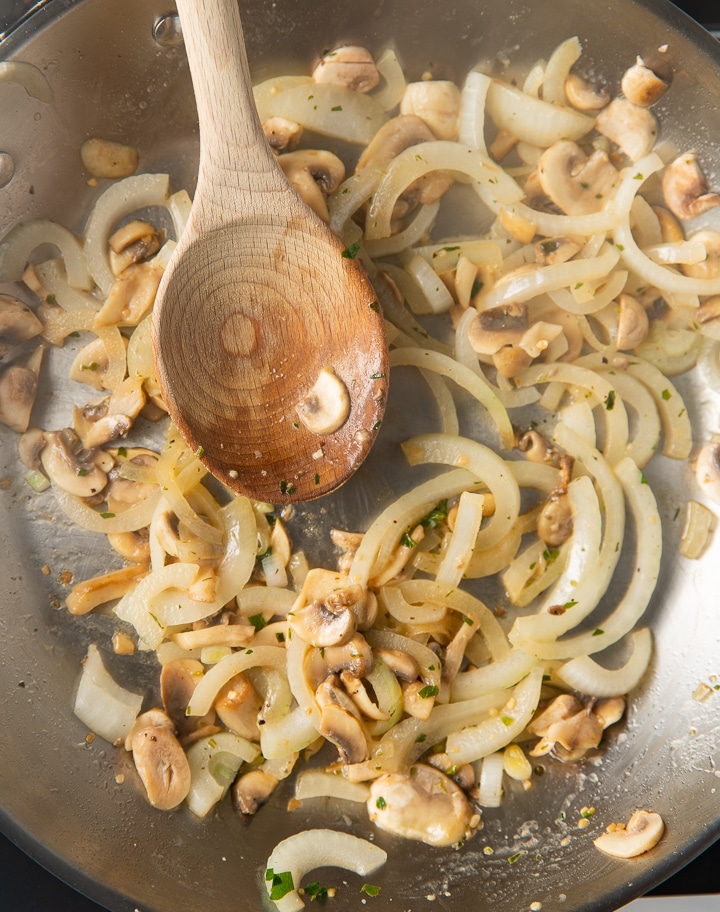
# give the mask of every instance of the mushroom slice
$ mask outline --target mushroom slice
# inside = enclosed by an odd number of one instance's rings
[[[265,136],[272,150],[277,153],[290,152],[297,148],[303,133],[303,128],[299,123],[280,116],[274,116],[263,121],[262,126]]]
[[[381,647],[375,650],[375,655],[382,660],[387,667],[399,678],[409,683],[415,681],[419,677],[420,671],[420,666],[416,659],[408,653],[402,650]]]
[[[689,220],[720,204],[720,195],[708,192],[707,181],[694,152],[685,152],[667,165],[662,174],[662,186],[663,196],[669,209],[681,220]]]
[[[576,143],[564,140],[555,143],[544,152],[539,161],[537,173],[540,184],[547,197],[567,215],[581,215],[600,211],[612,196],[618,179],[618,173],[605,152],[597,150],[588,157]]]
[[[530,753],[531,756],[542,756],[552,751],[560,760],[567,761],[579,759],[590,749],[598,746],[605,728],[619,720],[624,710],[624,700],[619,716],[617,705],[613,704],[606,709],[604,716],[602,708],[597,709],[594,701],[590,700],[585,707],[575,696],[563,694],[554,699],[546,709],[533,719],[527,728],[529,733],[542,736],[540,741]]]
[[[420,143],[434,141],[436,138],[429,126],[419,117],[412,115],[401,115],[387,121],[377,132],[371,141],[363,151],[358,160],[355,170],[360,170],[369,166],[381,166],[390,162],[408,147]]]
[[[655,812],[637,809],[630,818],[627,824],[611,824],[601,836],[594,840],[594,845],[603,852],[612,856],[625,859],[635,857],[644,853],[655,847],[662,837],[664,830],[664,823],[662,817]]]
[[[343,86],[357,92],[366,93],[377,87],[380,82],[380,76],[371,53],[365,47],[348,45],[339,47],[324,54],[312,74],[313,80],[317,83],[328,83]]]
[[[110,363],[104,339],[99,336],[79,350],[71,366],[69,375],[72,380],[84,383],[100,391],[107,389],[105,380]],[[127,346],[127,340],[123,337],[123,345]]]
[[[350,398],[347,388],[341,379],[330,369],[323,367],[312,388],[296,407],[297,415],[308,430],[317,435],[327,435],[335,432],[344,424],[350,413]]]
[[[88,613],[98,606],[120,598],[137,584],[148,572],[148,566],[135,564],[90,579],[74,585],[66,600],[67,607],[72,615],[83,615]]]
[[[135,531],[129,532],[113,533],[107,534],[108,542],[115,551],[125,559],[131,562],[141,564],[150,563],[149,529],[145,527]]]
[[[400,106],[401,115],[415,115],[427,124],[437,139],[444,140],[457,140],[461,95],[459,88],[452,81],[434,80],[428,80],[407,84]]]
[[[86,448],[98,447],[118,438],[126,436],[145,404],[146,400],[142,378],[127,377],[110,396],[96,403],[91,403],[83,409],[74,408],[74,427]]]
[[[536,262],[540,265],[552,265],[566,262],[576,255],[582,247],[582,243],[576,238],[561,236],[546,238],[537,242],[534,247]]]
[[[256,813],[260,806],[267,801],[279,783],[279,779],[260,769],[256,769],[248,772],[238,778],[232,786],[232,798],[235,808],[242,814],[251,815]]]
[[[527,352],[518,345],[507,345],[500,349],[492,356],[493,362],[500,376],[510,379],[520,376],[529,366],[533,359]]]
[[[381,776],[371,784],[367,807],[370,819],[381,829],[406,838],[421,841],[429,845],[442,846],[458,845],[471,834],[476,815],[462,790],[444,773],[426,764],[418,763],[413,766],[409,774],[392,773]]]
[[[573,525],[573,518],[569,498],[565,492],[557,493],[553,492],[541,511],[537,523],[537,536],[550,547],[557,547],[565,542],[572,535]]]
[[[0,376],[0,421],[18,433],[24,433],[29,427],[32,409],[36,398],[40,369],[45,348],[41,344],[30,355],[9,365]]]
[[[512,303],[508,305],[489,309],[481,312],[472,321],[468,330],[468,337],[471,345],[477,353],[490,355],[495,354],[504,346],[517,344],[522,338],[528,327],[528,320],[527,309],[524,305]]]
[[[164,709],[173,727],[182,737],[214,722],[215,714],[212,710],[203,717],[187,716],[186,711],[195,689],[205,673],[204,666],[198,660],[181,658],[165,663],[162,667],[160,678],[161,697]]]
[[[378,705],[374,703],[370,697],[361,679],[353,674],[349,671],[341,671],[340,679],[346,691],[353,701],[358,711],[368,718],[380,721],[386,721],[388,718],[388,714],[381,710]]]
[[[70,493],[80,497],[91,497],[103,491],[107,484],[108,472],[102,467],[103,457],[99,453],[82,449],[74,432],[67,430],[56,432],[46,432],[45,436],[46,442],[41,454],[42,465],[53,483]]]
[[[369,755],[368,745],[363,728],[359,720],[359,712],[354,703],[340,687],[336,678],[332,677],[319,685],[314,696],[320,708],[321,717],[318,729],[321,735],[336,746],[343,763],[358,763],[367,759]]]
[[[191,783],[190,768],[184,751],[171,727],[156,725],[151,725],[143,728],[135,729],[131,742],[134,763],[145,788],[149,802],[158,809],[167,810],[177,807],[188,795]]]
[[[616,343],[616,347],[619,351],[632,350],[646,339],[649,331],[649,319],[644,307],[636,298],[629,294],[623,293],[618,296],[619,313]]]
[[[617,97],[599,113],[595,122],[595,129],[616,144],[622,152],[633,162],[638,160],[651,151],[657,138],[658,127],[656,119],[648,109],[631,103],[626,99]]]
[[[571,106],[583,112],[590,112],[597,111],[606,106],[610,100],[610,94],[605,87],[599,86],[585,79],[577,73],[571,71],[565,81],[565,91],[567,99]]]
[[[702,325],[713,321],[720,317],[720,295],[715,295],[705,299],[696,312],[696,320],[698,324]]]
[[[105,303],[96,316],[94,322],[94,327],[113,326],[128,327],[137,325],[152,307],[164,269],[163,265],[155,260],[145,262],[135,263],[127,267],[115,278]]]
[[[262,701],[246,676],[242,673],[238,673],[225,684],[216,697],[214,707],[219,718],[228,729],[234,733],[249,740],[259,740],[260,736],[258,717],[262,707]]]
[[[130,265],[144,261],[155,255],[160,249],[160,236],[158,231],[149,223],[139,220],[133,220],[119,229],[109,238],[110,252],[110,263],[113,275],[117,276]]]
[[[689,237],[688,241],[701,243],[705,246],[706,254],[705,259],[698,263],[682,265],[682,270],[686,275],[698,278],[715,279],[720,277],[720,232],[709,230],[701,230]]]
[[[346,672],[358,678],[365,677],[373,668],[373,651],[365,638],[361,634],[355,633],[348,642],[343,645],[324,647],[322,656],[326,669],[330,672]]]
[[[0,357],[4,357],[11,349],[42,333],[44,326],[30,308],[15,297],[5,294],[0,294]]]
[[[345,167],[342,161],[333,153],[323,150],[301,150],[280,155],[277,160],[288,180],[305,202],[326,224],[330,219],[326,201],[326,197],[335,191],[345,177]]]
[[[45,432],[39,428],[31,428],[22,434],[18,441],[18,454],[22,463],[27,469],[36,470],[41,467],[40,453],[45,445]]]
[[[81,146],[80,153],[83,166],[93,177],[115,179],[124,178],[134,174],[137,169],[139,161],[139,154],[137,149],[127,145],[97,137],[93,137],[85,141]]]
[[[638,57],[636,64],[628,69],[623,75],[621,82],[621,91],[630,103],[643,107],[647,107],[655,103],[662,96],[669,86],[669,84],[643,63],[642,59]]]
[[[720,440],[712,440],[702,447],[698,455],[695,466],[696,479],[702,490],[716,503],[720,504]]]

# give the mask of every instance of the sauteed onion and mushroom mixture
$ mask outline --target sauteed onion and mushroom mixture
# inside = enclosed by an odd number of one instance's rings
[[[425,73],[409,82],[395,53],[347,46],[325,53],[311,75],[281,75],[255,86],[256,101],[267,139],[290,183],[369,271],[386,321],[392,370],[403,390],[430,389],[434,428],[404,440],[405,484],[362,528],[335,528],[329,503],[326,530],[337,550],[336,566],[314,566],[293,540],[293,514],[279,489],[277,504],[255,503],[215,483],[166,418],[150,349],[153,296],[191,207],[186,191],[171,191],[167,174],[138,174],[135,150],[94,137],[81,151],[97,199],[81,237],[46,219],[16,225],[0,243],[0,281],[19,285],[0,297],[2,353],[13,357],[0,378],[0,419],[17,432],[28,484],[40,495],[49,486],[60,509],[81,528],[108,537],[107,573],[72,585],[66,609],[77,618],[99,609],[111,619],[107,639],[88,647],[74,708],[88,730],[131,753],[147,800],[162,811],[184,804],[202,818],[229,792],[239,813],[252,816],[291,773],[298,803],[322,796],[365,804],[369,818],[384,831],[438,846],[460,845],[482,827],[482,808],[499,806],[505,793],[535,787],[537,757],[571,764],[598,749],[607,729],[622,723],[627,695],[641,681],[652,657],[652,633],[641,619],[653,593],[661,558],[661,521],[644,469],[651,459],[687,460],[696,445],[698,498],[689,503],[680,549],[689,560],[702,556],[713,524],[707,500],[720,500],[717,441],[694,440],[686,408],[672,378],[716,359],[720,328],[720,236],[711,211],[720,204],[695,153],[666,144],[652,105],[673,87],[669,67],[630,61],[619,86],[588,79],[580,41],[571,37],[513,82],[473,69],[460,86]],[[368,875],[385,860],[384,850],[348,834],[312,830],[280,843],[268,862],[267,891],[282,910],[301,909],[300,879],[314,865],[338,864]],[[77,403],[63,428],[33,427],[32,409],[46,345],[76,350],[69,377],[77,383]],[[621,858],[647,851],[662,837],[659,815],[640,810],[598,838],[597,847]],[[160,679],[155,701],[119,686],[105,667],[110,649],[122,657],[154,650]],[[49,245],[57,254],[40,262],[34,252]]]

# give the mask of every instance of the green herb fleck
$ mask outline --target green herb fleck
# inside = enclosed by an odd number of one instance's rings
[[[196,449],[195,454],[195,456],[199,459],[200,459],[204,456],[205,452],[204,447],[200,446]]]
[[[573,607],[578,604],[577,600],[573,599],[563,604],[562,608],[566,610]]]
[[[82,477],[87,476],[88,472],[87,469],[80,467],[79,466],[76,470],[76,474],[78,477]]]
[[[362,887],[360,892],[365,894],[371,897],[376,897],[379,893],[381,888],[378,886],[368,884],[364,884]]]
[[[606,410],[610,411],[613,410],[616,398],[616,390],[610,390],[607,395],[604,401]]]
[[[661,394],[662,399],[666,401],[670,399],[671,398],[671,394],[669,390],[668,389],[664,389]]]
[[[101,514],[100,512],[100,517],[104,519],[109,519],[114,518],[116,514],[113,512],[102,512]]]
[[[558,558],[559,554],[559,549],[555,548],[552,548],[543,550],[543,558],[547,564],[551,564]]]
[[[274,901],[280,900],[289,893],[294,891],[295,888],[291,871],[283,872],[276,874],[272,868],[266,869],[265,880],[271,883],[270,899]]]
[[[52,294],[51,294],[46,297],[46,302],[51,305],[57,305],[57,300],[56,295]]]
[[[474,279],[471,290],[471,298],[473,298],[478,294],[479,294],[482,289],[484,285],[483,281],[478,279]]]
[[[440,688],[436,685],[427,685],[419,690],[419,696],[424,699],[433,697],[437,696]]]
[[[382,379],[386,376],[384,372],[377,372],[370,375],[370,379]]]
[[[324,904],[328,897],[328,888],[316,881],[306,885],[304,889],[305,895],[309,896],[312,901],[317,901]]]
[[[376,807],[381,810],[385,809],[387,805],[385,799],[381,796],[377,798],[376,803]]]
[[[248,619],[250,623],[254,628],[257,633],[266,626],[266,622],[261,612],[249,617]]]
[[[127,448],[125,447],[118,447],[117,452],[118,456],[124,458],[127,456]]]
[[[604,634],[604,630],[601,628],[596,628],[593,632],[592,636],[599,636]]]
[[[474,624],[474,620],[470,617],[466,616],[463,616],[463,622],[468,625],[471,626]]]
[[[86,371],[96,372],[99,366],[97,362],[93,362],[88,365],[82,365],[81,368],[82,371]]]
[[[509,864],[513,864],[523,856],[527,854],[527,850],[523,850],[514,854],[508,858]]]
[[[291,495],[296,490],[296,486],[292,483],[282,480],[279,486],[281,495]]]
[[[360,251],[360,244],[356,242],[350,245],[342,251],[341,255],[343,258],[354,259]]]
[[[342,105],[338,105],[331,107],[331,111],[335,112],[343,110]]]
[[[284,643],[285,641],[285,637],[284,632],[280,631],[275,633],[276,640],[280,643]]]
[[[426,740],[426,736],[427,737],[425,733],[421,733],[416,737],[415,742],[418,743],[422,743]]]
[[[641,484],[648,484],[648,482],[646,477],[642,471],[641,473]]]
[[[417,542],[410,536],[409,531],[406,530],[403,534],[401,541],[402,546],[411,549],[417,547]]]
[[[380,312],[380,306],[378,302],[376,301],[372,301],[369,306],[372,310],[376,312]]]
[[[317,485],[320,483],[320,477],[318,473],[315,473],[313,479],[314,484]]]
[[[436,528],[442,524],[447,518],[448,513],[447,500],[443,500],[424,517],[420,520],[420,524],[425,528]]]
[[[501,716],[501,720],[506,727],[510,726],[515,722],[514,718],[506,715],[502,715],[504,716]]]
[[[624,245],[620,244],[616,244],[616,248],[621,252],[623,252],[625,249]]]

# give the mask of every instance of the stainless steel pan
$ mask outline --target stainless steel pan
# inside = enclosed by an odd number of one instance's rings
[[[498,811],[485,811],[485,829],[460,851],[443,851],[374,834],[391,855],[386,868],[372,879],[383,888],[367,905],[377,910],[486,910],[520,912],[540,901],[543,912],[597,912],[616,908],[657,884],[720,835],[720,693],[701,703],[691,697],[698,684],[720,674],[719,537],[699,563],[677,557],[682,508],[693,491],[692,470],[657,457],[648,473],[662,501],[665,547],[662,575],[651,610],[657,651],[647,682],[634,696],[624,731],[611,739],[600,761],[565,768],[551,762],[531,792],[513,794]],[[226,802],[210,819],[199,823],[184,811],[164,815],[149,808],[134,785],[127,758],[98,739],[88,745],[84,727],[71,715],[71,694],[88,641],[109,642],[108,618],[70,619],[62,607],[61,571],[71,569],[77,579],[104,568],[104,553],[89,535],[73,533],[59,516],[51,495],[32,496],[17,468],[14,436],[3,433],[1,456],[0,564],[5,585],[0,600],[0,799],[2,828],[46,866],[112,910],[171,912],[182,907],[204,912],[262,908],[264,862],[276,840],[307,825],[330,825],[371,835],[364,813],[319,803],[288,815],[289,783],[249,825],[239,820]],[[664,44],[676,78],[658,109],[664,137],[683,148],[691,137],[714,187],[720,186],[720,51],[709,36],[668,3],[648,0],[531,0],[458,0],[444,4],[422,0],[316,0],[311,5],[284,0],[243,0],[243,13],[252,66],[257,79],[281,69],[304,72],[321,49],[345,40],[378,50],[393,41],[412,76],[431,66],[438,77],[458,79],[477,61],[489,61],[498,71],[548,55],[559,40],[578,33],[586,46],[585,54],[613,85],[638,54],[652,62]],[[56,96],[53,106],[43,105],[15,86],[0,85],[0,149],[15,160],[15,177],[0,192],[0,237],[17,220],[42,215],[80,229],[93,198],[79,166],[78,145],[91,134],[128,142],[140,148],[142,170],[169,170],[175,187],[193,189],[197,157],[196,115],[182,45],[153,37],[154,27],[170,6],[158,0],[50,0],[0,43],[0,58],[32,61],[47,75]],[[321,508],[332,512],[334,524],[358,527],[400,488],[400,466],[385,453],[409,428],[396,396],[390,404],[385,440],[359,475],[337,495],[300,516],[306,548],[317,561],[329,557],[315,522]],[[592,837],[611,821],[625,820],[636,806],[652,807],[666,819],[667,833],[654,852],[629,862],[614,861],[593,848]],[[718,400],[709,389],[683,382],[700,440],[718,428]],[[34,421],[46,427],[66,422],[68,390],[55,382],[42,388]],[[332,904],[335,909],[360,909],[359,880],[336,872],[325,880],[342,886]],[[59,378],[73,353],[52,351],[50,369]],[[581,806],[598,808],[589,828],[577,828]],[[117,660],[112,670],[120,680],[130,681],[130,663]],[[148,662],[141,680],[151,693],[153,674]]]

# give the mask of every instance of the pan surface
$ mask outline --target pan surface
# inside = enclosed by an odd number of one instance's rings
[[[226,801],[207,821],[196,821],[187,810],[168,814],[152,811],[134,786],[128,756],[97,739],[91,744],[71,709],[72,693],[88,643],[98,641],[109,655],[110,619],[67,616],[61,572],[71,570],[77,580],[106,569],[104,549],[89,535],[70,530],[50,494],[32,495],[18,467],[14,434],[1,434],[0,564],[5,585],[0,601],[2,727],[0,731],[0,822],[4,830],[42,863],[88,895],[116,912],[170,912],[182,905],[199,912],[263,908],[265,862],[277,840],[309,826],[335,826],[375,840],[389,851],[388,864],[372,878],[382,892],[366,904],[375,909],[519,912],[541,902],[543,912],[608,912],[642,894],[704,849],[720,834],[720,693],[702,702],[692,698],[697,687],[720,673],[720,614],[717,609],[720,537],[698,563],[678,557],[685,502],[697,495],[691,468],[656,456],[647,471],[664,519],[664,556],[660,581],[649,612],[655,635],[656,655],[644,684],[633,694],[627,719],[596,761],[567,767],[551,762],[532,790],[510,795],[500,809],[484,811],[484,828],[459,851],[440,850],[375,833],[363,812],[318,801],[288,815],[289,781],[250,823],[240,821]],[[376,53],[392,42],[412,78],[431,66],[436,76],[461,82],[471,66],[484,61],[500,74],[549,55],[560,40],[578,34],[586,56],[613,86],[638,54],[650,62],[661,45],[674,73],[672,89],[656,108],[665,139],[684,149],[690,136],[713,188],[720,186],[720,52],[711,38],[670,4],[623,0],[581,4],[573,0],[432,3],[427,0],[318,0],[306,6],[288,0],[245,0],[243,17],[254,78],[308,70],[319,51],[341,42],[363,43]],[[42,216],[80,230],[94,198],[79,164],[78,147],[88,136],[99,135],[139,147],[142,171],[168,171],[174,187],[193,190],[197,164],[197,126],[191,86],[181,43],[154,40],[153,29],[169,8],[156,0],[51,0],[0,43],[0,58],[32,62],[44,72],[54,91],[54,104],[45,106],[14,85],[0,85],[0,143],[15,163],[15,177],[0,190],[0,237],[19,220]],[[396,396],[390,400],[384,434],[365,466],[339,493],[299,511],[292,530],[315,563],[333,559],[322,532],[331,525],[360,529],[407,484],[393,448],[414,426]],[[636,806],[660,812],[667,828],[660,846],[646,856],[622,863],[597,852],[591,841],[609,822],[627,819]],[[48,356],[53,381],[42,386],[33,421],[46,428],[65,424],[71,390],[61,380],[74,354],[70,345]],[[678,379],[694,423],[696,446],[719,428],[720,401],[698,376]],[[153,665],[116,660],[111,671],[123,683],[142,686],[153,692]],[[332,908],[358,909],[360,880],[336,872],[326,880],[340,886]],[[581,807],[598,809],[590,827],[578,828]]]

